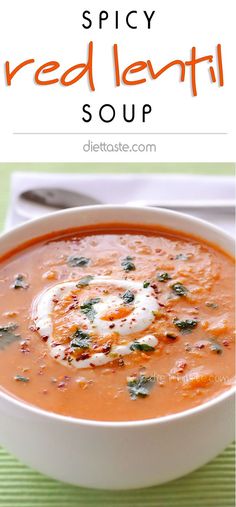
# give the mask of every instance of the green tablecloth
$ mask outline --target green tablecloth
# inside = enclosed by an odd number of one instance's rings
[[[181,479],[164,485],[141,490],[118,492],[114,492],[91,490],[69,486],[47,478],[24,466],[6,451],[0,448],[0,507],[85,507],[89,506],[98,507],[133,507],[137,506],[144,507],[229,507],[235,506],[234,495],[234,448],[233,443],[219,456],[210,463],[193,473]],[[9,183],[10,175],[13,170],[34,170],[54,172],[83,172],[87,171],[94,172],[183,172],[213,174],[234,174],[234,164],[0,164],[0,228],[2,228],[9,194]]]

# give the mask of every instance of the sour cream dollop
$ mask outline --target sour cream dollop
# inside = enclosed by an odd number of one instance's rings
[[[155,314],[158,310],[159,306],[152,288],[148,287],[144,288],[142,283],[129,280],[118,280],[107,277],[100,276],[96,276],[89,280],[88,285],[105,289],[109,286],[120,290],[130,291],[134,296],[129,314],[124,317],[119,318],[119,307],[124,307],[124,301],[120,295],[112,294],[105,290],[94,306],[94,315],[92,320],[87,316],[81,312],[81,307],[78,307],[77,313],[78,319],[78,328],[83,318],[83,325],[88,336],[98,335],[98,337],[105,338],[111,334],[111,323],[112,329],[123,343],[127,339],[126,343],[114,344],[109,351],[109,353],[97,352],[91,345],[87,351],[89,356],[79,360],[74,357],[68,351],[70,344],[66,343],[56,343],[53,333],[53,312],[56,304],[69,296],[76,291],[83,291],[86,287],[78,285],[80,281],[71,281],[59,283],[41,293],[33,305],[33,317],[37,330],[42,337],[47,337],[47,343],[51,356],[64,364],[72,365],[79,369],[82,368],[90,368],[94,366],[101,366],[114,360],[115,358],[131,354],[134,349],[134,340],[130,340],[129,335],[142,332],[148,329],[155,319]],[[153,335],[144,333],[141,337],[135,340],[135,344],[146,345],[146,349],[153,350],[156,346],[158,342],[157,338]],[[106,319],[106,315],[113,311],[114,309],[118,309],[118,318]]]

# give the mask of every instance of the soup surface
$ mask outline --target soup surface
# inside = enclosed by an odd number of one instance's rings
[[[80,229],[45,237],[5,256],[0,263],[0,383],[1,389],[20,399],[49,411],[79,418],[114,421],[154,418],[182,411],[203,403],[230,388],[233,382],[234,369],[234,262],[229,256],[201,240],[162,229],[111,224],[97,227]]]

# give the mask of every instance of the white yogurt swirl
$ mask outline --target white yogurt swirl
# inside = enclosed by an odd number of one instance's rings
[[[95,276],[89,281],[89,285],[99,287],[113,286],[119,289],[134,291],[134,299],[132,303],[132,311],[124,318],[116,318],[112,320],[104,320],[104,315],[124,305],[124,301],[118,295],[102,294],[100,300],[96,303],[93,322],[91,322],[87,316],[83,314],[83,321],[86,325],[86,334],[94,333],[103,338],[111,334],[111,323],[114,331],[123,339],[131,334],[144,331],[149,328],[155,318],[155,312],[158,310],[159,306],[151,287],[144,288],[142,283],[129,280],[118,280],[107,277],[99,276]],[[59,283],[41,293],[34,305],[33,310],[33,317],[39,333],[42,337],[48,337],[47,342],[51,356],[63,363],[72,365],[78,368],[86,368],[103,365],[112,361],[117,357],[123,356],[132,353],[132,347],[133,341],[130,341],[126,344],[114,345],[108,353],[98,352],[97,354],[93,349],[89,349],[90,357],[79,360],[71,356],[69,362],[65,360],[65,352],[68,348],[68,344],[55,344],[55,340],[53,336],[53,330],[52,313],[55,305],[55,301],[62,300],[66,297],[73,291],[80,290],[77,285],[79,280],[76,281]],[[157,338],[150,334],[146,334],[134,342],[154,348],[158,342]],[[81,310],[78,308],[78,320],[81,319]]]

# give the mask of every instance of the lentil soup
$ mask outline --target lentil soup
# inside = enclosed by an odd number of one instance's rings
[[[55,413],[80,418],[111,421],[136,420],[159,417],[183,411],[203,403],[230,388],[234,378],[234,261],[226,253],[198,238],[160,228],[119,224],[112,224],[55,233],[35,240],[4,256],[0,261],[0,383],[1,389],[26,402]]]

